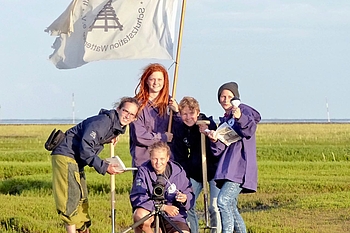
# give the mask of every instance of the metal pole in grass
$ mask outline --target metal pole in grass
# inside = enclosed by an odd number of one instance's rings
[[[110,174],[112,175],[110,175],[111,195],[111,215],[112,229],[112,233],[115,233],[115,175]],[[115,147],[112,142],[110,148],[110,157],[113,158],[114,156],[114,147]]]

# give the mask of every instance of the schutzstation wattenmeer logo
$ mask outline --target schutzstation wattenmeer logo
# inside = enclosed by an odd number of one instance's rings
[[[86,16],[81,16],[82,27],[84,31],[83,40],[84,38],[84,46],[86,51],[88,50],[92,52],[110,52],[115,51],[119,48],[125,47],[129,43],[135,38],[142,27],[146,12],[146,8],[143,6],[144,2],[142,1],[128,0],[133,2],[132,4],[128,4],[127,12],[122,12],[123,14],[118,15],[117,12],[121,9],[116,9],[113,7],[112,0],[109,0],[96,17],[90,27],[87,26]],[[89,7],[89,0],[84,0],[83,3],[83,11],[87,12]]]

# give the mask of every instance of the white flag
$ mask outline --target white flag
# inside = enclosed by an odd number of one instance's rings
[[[53,45],[54,52],[49,57],[58,69],[68,69],[78,67],[92,61],[114,59],[173,59],[174,55],[173,51],[176,17],[177,9],[179,0],[73,0],[68,7],[45,31],[57,37]]]

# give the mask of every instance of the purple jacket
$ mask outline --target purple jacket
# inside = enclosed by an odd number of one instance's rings
[[[171,172],[164,187],[164,192],[165,204],[170,205],[176,205],[179,209],[179,215],[172,217],[168,217],[173,221],[177,221],[186,222],[187,213],[185,212],[188,210],[194,205],[195,200],[194,195],[192,191],[192,187],[191,183],[187,177],[185,171],[179,164],[175,162],[169,161],[168,164],[171,168]],[[157,176],[152,166],[150,160],[139,167],[139,168],[133,184],[132,189],[130,195],[130,199],[133,210],[140,207],[150,211],[154,211],[154,200],[152,200],[153,188],[153,184],[155,184],[157,180]],[[176,191],[172,192],[169,188],[170,184],[175,184],[177,190],[187,195],[187,201],[183,204],[175,200]]]
[[[257,124],[261,119],[260,113],[251,107],[241,103],[240,107],[242,115],[239,120],[234,120],[233,128],[242,138],[242,139],[228,146],[224,145],[219,139],[216,143],[211,142],[211,147],[214,155],[221,156],[215,177],[214,178],[219,188],[222,186],[226,179],[241,184],[243,189],[242,193],[251,192],[256,192],[257,188],[257,169],[256,146],[256,140],[255,135]],[[232,118],[232,114],[229,116],[220,118],[220,124],[227,122]]]
[[[149,159],[148,147],[156,142],[161,141],[166,142],[167,140],[165,133],[167,131],[169,122],[169,115],[165,115],[163,118],[158,115],[158,108],[152,107],[149,103],[140,113],[137,120],[130,124],[129,130],[130,138],[130,153],[132,157],[132,165],[138,167],[140,166]],[[172,114],[175,115],[173,119],[178,120],[177,114]]]

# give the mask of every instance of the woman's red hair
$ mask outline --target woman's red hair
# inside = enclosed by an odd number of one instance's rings
[[[148,77],[153,73],[156,72],[162,72],[164,79],[164,85],[159,94],[157,98],[153,101],[152,106],[157,107],[158,107],[160,116],[164,116],[166,113],[169,100],[169,82],[168,73],[164,66],[158,63],[153,63],[144,68],[144,69],[143,73],[137,86],[135,89],[135,98],[139,101],[140,107],[140,111],[147,105],[149,98],[149,88],[147,84]],[[139,92],[137,93],[138,88]]]

